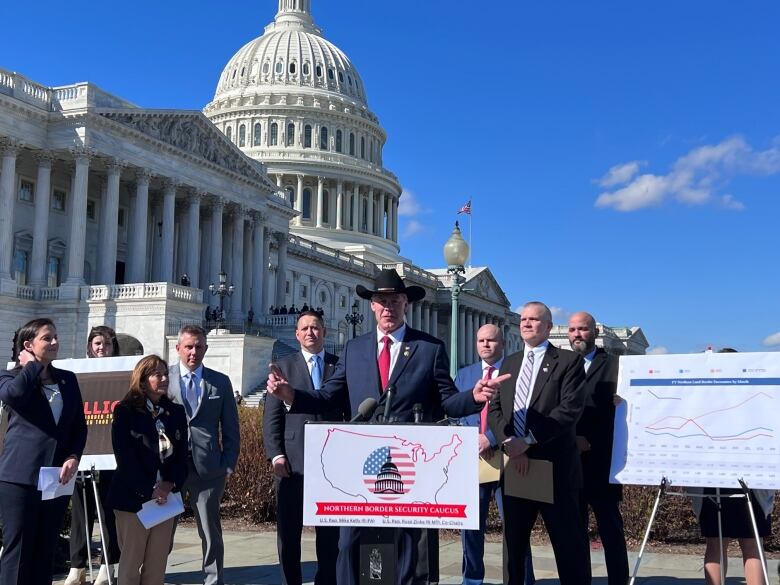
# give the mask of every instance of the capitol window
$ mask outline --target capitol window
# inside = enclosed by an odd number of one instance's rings
[[[315,69],[317,77],[321,78],[322,76],[322,67],[318,64]]]
[[[51,205],[51,209],[58,211],[65,211],[66,203],[66,192],[59,189],[55,189],[52,194]]]
[[[19,185],[18,196],[18,200],[33,203],[34,201],[34,184],[32,181],[24,179],[20,179]]]
[[[278,143],[278,124],[273,122],[270,126],[269,146],[276,146]]]
[[[280,61],[279,63],[278,61],[275,67],[275,71],[277,74],[281,74],[283,71],[283,63]]]
[[[307,62],[303,64],[302,70],[304,75],[308,76],[310,72],[310,70],[309,63]]]
[[[239,126],[238,140],[239,138],[239,147],[244,147],[246,144],[246,129],[244,123]]]
[[[232,127],[229,127],[229,125],[226,129],[226,136],[228,140],[232,142]]]
[[[254,126],[254,131],[253,142],[254,146],[260,146],[261,144],[262,135],[261,124],[256,122]]]
[[[292,186],[288,186],[285,190],[286,194],[286,197],[287,201],[291,204],[291,206],[295,207],[295,191],[293,187]]]
[[[263,73],[268,73],[269,71],[269,63],[267,62],[266,61],[263,65],[263,70],[262,68]]]
[[[304,148],[311,148],[312,144],[312,129],[310,125],[306,125],[304,129]]]
[[[95,200],[89,199],[87,202],[86,214],[88,219],[92,221],[97,221],[97,206]]]
[[[338,153],[342,153],[342,131],[337,129],[336,133],[335,146]]]
[[[320,130],[320,150],[328,150],[328,131],[327,127],[322,126]]]
[[[353,85],[351,76],[348,75],[348,83],[351,88],[352,86]]]
[[[289,66],[289,73],[291,74],[295,74],[296,72],[296,66],[295,62],[291,62]]]
[[[47,286],[51,288],[59,286],[60,282],[60,259],[56,257],[52,256],[48,258],[47,271]]]
[[[294,123],[288,123],[287,128],[287,135],[286,139],[287,143],[288,146],[292,146],[294,143],[295,127]]]
[[[340,71],[339,70],[338,75],[339,82],[343,84],[344,82],[344,77],[342,72]]]
[[[355,137],[354,133],[350,133],[349,138],[349,154],[352,156],[356,155],[355,154]]]
[[[334,78],[334,72],[332,68],[328,68],[328,76],[329,80],[333,80]]]
[[[26,251],[21,250],[17,250],[14,256],[14,279],[18,285],[23,286],[27,284],[28,259],[28,255]]]
[[[310,188],[303,189],[302,211],[303,219],[311,219],[311,204],[312,194]]]

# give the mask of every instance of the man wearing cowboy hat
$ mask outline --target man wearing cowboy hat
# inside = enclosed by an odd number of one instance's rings
[[[269,393],[290,405],[290,412],[320,412],[347,393],[353,416],[358,412],[358,406],[367,398],[379,399],[388,386],[394,387],[395,394],[390,404],[390,418],[400,422],[412,422],[414,404],[422,404],[424,421],[432,421],[442,411],[453,418],[479,412],[483,404],[494,396],[497,388],[507,375],[488,380],[479,380],[471,393],[458,391],[449,375],[449,363],[444,344],[439,339],[405,325],[405,315],[408,304],[423,299],[425,290],[418,286],[407,286],[394,269],[386,269],[376,276],[374,290],[358,285],[355,290],[359,297],[371,300],[371,308],[376,318],[378,328],[348,342],[333,374],[317,394],[292,388],[275,367],[269,375],[267,387]],[[359,529],[342,527],[339,545],[338,585],[357,585],[359,565],[358,554]],[[413,583],[417,552],[415,529],[401,530],[398,548],[397,584],[405,585]]]

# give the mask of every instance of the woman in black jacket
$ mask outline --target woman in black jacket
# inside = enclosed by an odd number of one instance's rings
[[[129,393],[115,408],[112,430],[112,440],[117,466],[108,496],[108,504],[115,512],[118,540],[121,553],[119,565],[119,585],[162,585],[173,532],[175,519],[170,519],[149,529],[144,528],[137,516],[145,502],[153,500],[160,504],[165,503],[170,493],[179,491],[187,475],[187,423],[184,408],[174,403],[167,397],[168,369],[166,362],[154,354],[140,360],[133,371]]]
[[[53,367],[51,363],[57,356],[59,345],[55,325],[50,319],[36,319],[24,325],[17,333],[14,349],[16,367],[10,371],[0,373],[0,398],[8,412],[8,426],[0,455],[0,520],[2,524],[3,552],[0,562],[0,585],[50,585],[52,581],[53,561],[56,544],[69,497],[65,496],[43,501],[37,487],[41,467],[60,467],[59,480],[65,484],[75,476],[86,441],[87,432],[82,397],[74,373]]]

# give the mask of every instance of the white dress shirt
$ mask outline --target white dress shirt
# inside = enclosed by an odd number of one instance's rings
[[[390,333],[385,334],[377,327],[377,357],[379,356],[384,347],[383,338],[386,336],[391,338],[392,342],[390,346],[390,366],[388,380],[391,376],[401,350],[406,329],[406,323],[398,329]]]
[[[323,378],[322,382],[324,385],[325,357],[325,352],[324,348],[319,352],[315,354],[309,352],[302,348],[301,347],[301,352],[305,361],[306,362],[310,378],[313,369],[314,363],[311,358],[315,356],[319,356],[322,369],[322,374]]]

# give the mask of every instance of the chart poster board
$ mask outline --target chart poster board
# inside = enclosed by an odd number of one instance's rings
[[[304,495],[304,524],[310,526],[354,526],[477,529],[479,525],[478,488],[478,439],[476,427],[455,427],[418,425],[379,425],[311,423],[305,429]]]
[[[644,356],[621,356],[618,381],[618,394],[623,400],[616,412],[614,443],[610,482],[614,483],[658,486],[665,476],[672,485],[694,487],[738,487],[740,477],[753,489],[779,489],[780,482],[780,353],[708,353],[697,354]]]
[[[78,381],[84,405],[84,412],[88,430],[86,446],[79,465],[79,470],[89,470],[93,468],[97,470],[116,469],[116,464],[112,449],[111,428],[114,407],[128,392],[132,370],[143,356],[121,356],[105,358],[54,360],[53,365],[57,368],[74,372]],[[7,413],[3,413],[0,433],[4,439],[7,424]]]

